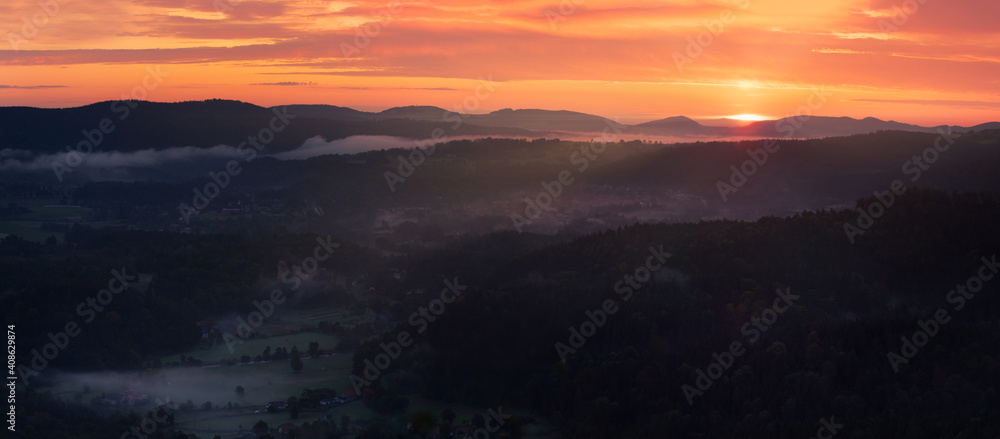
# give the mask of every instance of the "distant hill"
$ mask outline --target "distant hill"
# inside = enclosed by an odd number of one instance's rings
[[[504,109],[485,114],[463,114],[432,106],[408,106],[391,108],[378,113],[364,113],[372,120],[399,118],[432,121],[457,121],[459,117],[466,123],[486,127],[494,127],[517,128],[543,132],[560,131],[593,133],[600,132],[607,127],[621,127],[625,126],[606,118],[589,114],[562,110],[557,111],[536,109]]]
[[[372,113],[357,110],[345,107],[326,105],[288,105],[287,108],[290,113],[306,117],[337,120],[372,120]]]
[[[317,136],[332,140],[357,135],[385,135],[416,139],[429,138],[438,127],[449,136],[557,137],[562,133],[598,133],[611,128],[636,136],[655,135],[687,138],[762,137],[816,138],[860,134],[883,131],[935,132],[939,127],[927,127],[873,118],[827,117],[792,118],[754,122],[741,126],[707,126],[682,115],[633,125],[623,125],[604,117],[574,111],[533,109],[504,109],[484,114],[461,114],[433,106],[409,106],[392,108],[379,112],[368,112],[331,105],[293,105],[267,108],[239,101],[213,100],[166,103],[142,101],[106,101],[79,107],[52,109],[25,107],[0,107],[0,149],[26,150],[35,152],[54,153],[85,140],[84,131],[93,132],[105,117],[112,122],[114,131],[101,137],[97,150],[130,151],[185,146],[205,148],[222,144],[237,145],[267,126],[278,108],[284,108],[296,117],[287,129],[277,134],[268,148],[273,152],[287,151],[301,146],[306,139]],[[992,122],[970,127],[950,127],[957,131],[977,131],[1000,128],[1000,122]]]
[[[892,130],[903,131],[928,132],[934,132],[937,127],[924,127],[892,121],[883,121],[877,118],[869,117],[860,120],[848,117],[832,117],[812,116],[807,118],[790,117],[772,121],[758,121],[732,130],[740,135],[747,135],[769,137],[819,137],[842,136]]]
[[[674,136],[698,136],[713,135],[719,133],[724,136],[728,131],[729,127],[705,126],[694,120],[684,116],[675,116],[630,126],[627,132],[641,134],[665,135]]]
[[[557,111],[534,109],[523,109],[517,110],[503,109],[483,115],[471,115],[469,122],[478,125],[496,127],[506,126],[538,131],[564,131],[594,133],[600,132],[609,127],[616,127],[620,128],[625,126],[603,117],[583,113],[568,111]]]
[[[94,132],[105,118],[111,121],[111,133],[101,135],[95,150],[112,151],[131,151],[186,146],[206,148],[222,144],[236,146],[268,127],[278,107],[268,108],[242,102],[225,100],[209,100],[173,103],[138,101],[106,101],[75,108],[47,109],[28,107],[0,107],[0,148],[46,153],[60,152],[85,140],[84,132]],[[358,135],[385,135],[416,139],[429,138],[434,130],[440,128],[449,136],[533,136],[530,131],[509,127],[483,127],[467,123],[455,128],[453,122],[409,117],[406,111],[390,111],[374,114],[341,107],[321,105],[289,105],[287,112],[296,118],[267,145],[268,151],[279,152],[298,148],[308,138],[321,136],[329,140]],[[430,114],[431,110],[423,110],[424,114]]]
[[[945,126],[927,127],[893,121],[885,121],[871,117],[863,118],[811,116],[802,118],[794,117],[753,122],[740,126],[707,126],[685,117],[673,117],[630,126],[628,131],[641,134],[687,137],[737,137],[735,136],[778,138],[790,137],[799,138],[817,138],[871,133],[881,131],[935,132]],[[1000,127],[1000,122],[992,122],[971,127],[949,126],[957,131],[980,131]]]

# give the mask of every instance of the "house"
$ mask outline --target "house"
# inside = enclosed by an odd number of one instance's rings
[[[132,405],[138,404],[149,400],[149,396],[143,393],[136,391],[132,389],[129,389],[122,392],[122,401],[127,404]]]
[[[346,390],[340,394],[340,398],[341,398],[346,402],[351,402],[356,400],[359,398],[356,391],[352,390]]]
[[[277,427],[277,431],[280,433],[285,434],[287,434],[289,431],[297,429],[295,425],[291,423],[284,423]]]
[[[117,393],[103,393],[100,397],[100,402],[107,405],[116,406],[118,405],[122,398],[122,395]]]

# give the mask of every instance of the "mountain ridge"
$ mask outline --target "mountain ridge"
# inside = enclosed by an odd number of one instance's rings
[[[891,130],[920,132],[953,131],[977,131],[1000,128],[1000,122],[988,122],[970,127],[947,125],[928,127],[871,117],[862,118],[818,116],[757,121],[738,126],[704,125],[687,116],[675,116],[629,125],[600,116],[568,110],[522,109],[505,108],[487,113],[461,113],[434,106],[401,106],[373,112],[326,104],[298,104],[266,107],[235,100],[212,99],[203,101],[162,102],[140,101],[103,101],[77,107],[59,108],[43,108],[24,106],[0,107],[0,149],[55,152],[80,143],[106,119],[111,120],[111,130],[103,135],[95,150],[133,150],[188,146],[206,148],[221,144],[236,145],[267,125],[277,110],[296,116],[289,129],[276,135],[272,148],[278,151],[294,149],[307,139],[318,136],[331,140],[358,135],[385,135],[416,139],[431,138],[440,129],[449,136],[488,136],[555,137],[577,133],[613,133],[636,138],[647,136],[663,136],[686,140],[699,140],[715,138],[814,138],[852,135]]]

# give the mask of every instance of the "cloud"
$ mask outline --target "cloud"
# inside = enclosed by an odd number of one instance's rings
[[[65,174],[72,179],[109,180],[130,180],[134,179],[126,169],[133,168],[157,169],[182,180],[218,167],[220,163],[228,160],[246,158],[245,154],[241,153],[234,147],[226,145],[220,145],[209,148],[199,148],[190,146],[169,148],[160,150],[148,149],[133,152],[103,151],[96,151],[85,156],[71,174]],[[67,163],[67,153],[39,154],[29,151],[6,148],[0,151],[0,173],[53,173],[53,163]]]
[[[6,85],[0,84],[0,89],[35,89],[58,88],[63,88],[67,86],[62,85]]]
[[[456,91],[461,89],[456,88],[446,87],[361,87],[343,86],[338,87],[333,87],[335,88],[349,90],[418,90],[441,91]]]
[[[287,81],[283,82],[261,83],[253,83],[249,85],[278,86],[313,86],[318,84],[314,82],[304,82]]]
[[[948,107],[955,107],[966,108],[970,107],[985,108],[1000,108],[1000,101],[985,101],[963,100],[933,100],[911,99],[873,99],[857,98],[855,99],[849,99],[846,101],[853,102],[892,103],[914,105],[925,105],[939,107],[945,106]]]
[[[416,146],[416,142],[411,139],[389,136],[351,136],[346,138],[329,141],[319,135],[308,139],[297,149],[273,155],[278,160],[300,160],[323,155],[342,154],[351,154],[378,149],[411,148]]]
[[[818,53],[833,54],[869,54],[873,52],[865,51],[860,51],[849,49],[835,49],[825,48],[823,49],[812,49],[812,52]]]

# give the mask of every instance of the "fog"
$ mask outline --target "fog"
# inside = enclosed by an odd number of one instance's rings
[[[409,148],[417,146],[417,140],[391,136],[373,136],[360,135],[329,141],[319,135],[308,139],[299,147],[294,150],[272,155],[278,160],[300,160],[323,155],[340,154],[351,154],[380,149]]]
[[[266,387],[283,385],[302,378],[291,374],[277,374],[253,371],[258,365],[251,364],[224,367],[246,369],[237,374],[221,370],[222,366],[171,368],[139,373],[97,372],[79,373],[57,372],[45,372],[54,384],[53,393],[69,401],[74,401],[76,394],[88,386],[94,393],[78,402],[89,405],[90,399],[103,393],[119,393],[128,389],[149,396],[149,409],[161,402],[171,402],[181,404],[189,400],[193,402],[199,407],[206,402],[211,402],[215,406],[241,402],[234,391],[238,385],[245,388],[245,398],[243,402],[258,405],[266,404],[262,396],[255,395],[255,390]]]
[[[245,161],[248,157],[248,153],[230,145],[218,145],[208,148],[182,146],[156,150],[148,149],[131,152],[112,152],[96,151],[81,157],[77,153],[39,154],[32,151],[8,148],[0,150],[0,174],[34,174],[40,181],[48,181],[56,176],[55,166],[61,169],[60,178],[71,183],[80,183],[88,181],[124,181],[151,180],[169,182],[182,182],[217,170],[231,160]],[[275,154],[261,154],[283,160],[299,160],[328,154],[353,154],[372,150],[415,147],[418,143],[411,139],[389,136],[355,136],[329,141],[319,136],[307,139],[299,148]]]
[[[84,156],[77,166],[71,166],[79,156],[66,153],[37,155],[30,151],[8,149],[0,150],[0,172],[27,172],[38,171],[53,172],[53,164],[58,163],[73,168],[154,167],[179,162],[184,162],[235,158],[244,156],[233,147],[226,145],[218,145],[210,148],[201,148],[189,146],[168,148],[161,150],[148,149],[131,152],[109,152],[97,151]]]
[[[7,148],[0,150],[0,174],[21,174],[21,179],[52,183],[52,178],[58,178],[60,182],[80,184],[90,181],[136,181],[141,180],[177,183],[205,176],[208,172],[217,171],[231,160],[243,161],[249,158],[248,153],[230,145],[218,145],[207,148],[185,146],[124,152],[95,151],[82,157],[75,153],[41,154],[28,150]],[[318,135],[305,140],[302,145],[292,150],[270,154],[265,150],[262,155],[282,160],[303,160],[323,155],[342,154],[348,155],[375,150],[417,147],[418,140],[392,136],[376,135],[358,135],[340,139],[328,140]],[[745,140],[750,138],[705,138],[657,136],[624,133],[613,135],[609,140],[641,140],[649,142],[672,143],[702,141]],[[550,132],[543,137],[574,141],[602,141],[601,133]],[[473,140],[492,136],[446,136],[439,141]]]

